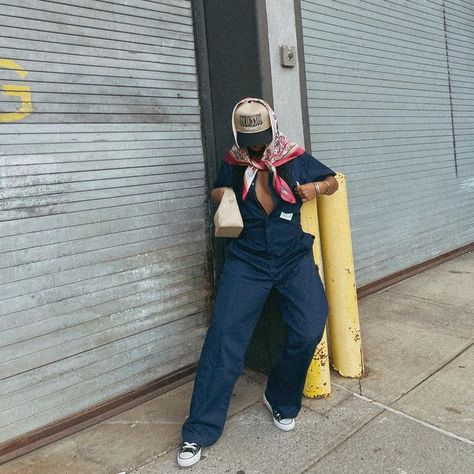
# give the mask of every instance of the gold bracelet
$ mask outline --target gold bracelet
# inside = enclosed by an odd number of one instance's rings
[[[330,186],[328,182],[327,183],[326,178],[324,181],[327,185],[327,189],[325,194],[327,194],[330,188]]]
[[[313,182],[313,184],[315,188],[316,193],[317,195],[319,194],[320,196],[321,192],[320,187],[319,188],[319,183],[317,182]]]

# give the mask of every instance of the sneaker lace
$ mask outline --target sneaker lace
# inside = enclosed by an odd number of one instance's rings
[[[281,421],[282,417],[280,413],[276,410],[273,410],[273,414],[275,418],[279,421]]]
[[[198,443],[190,442],[184,442],[182,446],[181,451],[190,450],[193,452],[197,450],[198,448]]]

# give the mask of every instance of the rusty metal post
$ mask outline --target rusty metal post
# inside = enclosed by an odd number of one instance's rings
[[[307,397],[313,398],[325,396],[329,395],[331,391],[330,376],[330,369],[328,361],[328,348],[326,330],[325,328],[323,336],[315,351],[314,355],[307,373],[303,394]],[[315,198],[303,204],[301,211],[301,223],[303,230],[316,236],[313,247],[313,254],[315,262],[318,265],[321,278],[324,284],[323,263],[321,253],[321,246],[319,236],[317,202]]]
[[[339,189],[334,195],[328,196],[321,195],[318,199],[319,222],[321,245],[324,264],[325,287],[330,309],[328,322],[331,346],[331,360],[333,367],[344,377],[362,377],[364,370],[355,276],[347,195],[346,180],[343,174],[336,175],[339,185]]]

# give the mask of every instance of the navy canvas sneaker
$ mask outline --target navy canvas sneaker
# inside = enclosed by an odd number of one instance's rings
[[[284,431],[290,431],[294,429],[295,425],[295,418],[282,418],[281,414],[277,410],[272,408],[266,397],[264,392],[263,397],[264,403],[271,413],[272,413],[273,421],[276,427]]]
[[[179,466],[185,467],[192,466],[200,460],[201,456],[201,445],[197,443],[189,442],[183,442],[178,451],[177,456],[177,461]]]

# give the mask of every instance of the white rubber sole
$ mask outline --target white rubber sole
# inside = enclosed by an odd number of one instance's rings
[[[195,455],[190,458],[181,458],[179,457],[179,453],[178,451],[177,458],[177,462],[179,466],[184,467],[188,467],[193,465],[197,463],[201,458],[201,453],[202,447]]]
[[[276,427],[283,431],[290,431],[294,429],[295,427],[295,419],[293,418],[291,423],[285,424],[278,422],[273,416],[273,410],[264,393],[263,395],[263,399],[264,403],[270,412],[272,416],[273,422]]]

